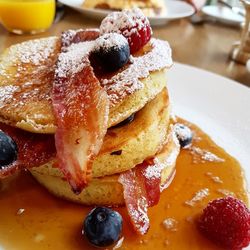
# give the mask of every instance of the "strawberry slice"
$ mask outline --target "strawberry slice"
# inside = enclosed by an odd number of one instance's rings
[[[55,79],[52,94],[52,102],[57,125],[57,129],[55,135],[55,143],[57,152],[58,166],[61,170],[70,184],[74,193],[80,193],[87,184],[91,178],[91,173],[92,163],[95,157],[98,153],[101,147],[105,135],[107,131],[108,114],[109,106],[108,97],[105,90],[101,87],[99,82],[94,73],[89,60],[89,54],[93,46],[93,41],[87,41],[74,44],[66,48],[64,46],[64,52],[59,55],[55,73]],[[80,38],[84,41],[84,35]]]

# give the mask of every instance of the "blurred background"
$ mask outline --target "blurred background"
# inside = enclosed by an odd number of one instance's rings
[[[154,36],[169,41],[173,50],[173,57],[175,61],[191,65],[211,71],[235,80],[245,85],[250,86],[250,74],[247,69],[247,63],[250,56],[248,1],[230,0],[146,0],[64,0],[57,1],[52,0],[0,0],[0,50],[1,52],[10,45],[16,43],[31,39],[47,36],[58,35],[65,30],[92,27],[99,27],[100,22],[110,11],[136,7],[140,7],[148,17],[153,28]]]

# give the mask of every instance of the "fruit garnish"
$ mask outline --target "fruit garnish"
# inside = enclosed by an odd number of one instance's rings
[[[241,249],[248,246],[250,242],[250,211],[243,202],[238,199],[229,196],[229,197],[217,199],[210,202],[204,210],[198,222],[198,227],[201,232],[208,238],[212,241],[228,249],[236,250]]]
[[[14,142],[10,141],[11,145],[10,145],[10,156],[7,157],[9,161],[4,160],[1,164],[0,171],[0,178],[4,178],[11,175],[19,170],[24,169],[35,167],[44,164],[50,160],[55,156],[54,136],[50,135],[30,133],[23,130],[0,123],[0,130],[1,130],[10,137],[11,137]],[[4,151],[4,155],[7,148],[3,148],[6,141],[1,140],[1,146],[0,151]],[[3,165],[8,162],[12,162],[7,165]],[[9,139],[7,139],[8,144]]]
[[[125,37],[120,34],[114,33],[109,33],[101,36],[95,40],[95,45],[94,47],[91,55],[93,56],[95,61],[103,68],[107,71],[114,71],[119,69],[127,63],[129,59],[130,53],[129,45],[128,42]]]
[[[189,146],[192,142],[193,134],[189,127],[185,126],[184,124],[176,123],[174,126],[174,130],[177,137],[179,141],[181,147],[184,148]]]
[[[2,131],[0,131],[0,169],[1,169],[7,166],[13,162],[17,159],[17,146],[14,140],[9,136]]]
[[[135,114],[130,115],[128,118],[127,118],[121,122],[111,128],[118,128],[129,124],[134,120],[135,116]]]
[[[89,242],[94,245],[100,247],[106,247],[111,245],[115,243],[119,238],[121,234],[122,228],[122,219],[121,215],[117,212],[109,208],[103,207],[97,207],[91,211],[87,216],[85,219],[83,227],[82,234],[85,235]]]
[[[130,46],[130,50],[131,54],[134,53],[144,46],[150,39],[152,34],[152,30],[150,26],[149,20],[147,18],[140,9],[136,8],[130,10],[124,10],[120,12],[113,12],[104,18],[100,26],[100,30],[101,34],[110,33],[119,33],[126,37]]]

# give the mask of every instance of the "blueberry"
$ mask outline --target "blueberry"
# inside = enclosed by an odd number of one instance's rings
[[[185,126],[184,124],[176,123],[174,126],[174,130],[179,141],[181,147],[184,148],[190,145],[192,141],[193,135],[193,134],[189,127]]]
[[[0,169],[2,169],[13,162],[17,159],[17,146],[13,139],[2,131],[0,131]]]
[[[135,115],[136,114],[133,114],[131,115],[127,118],[121,122],[114,126],[112,127],[115,128],[116,128],[124,126],[131,123],[134,119]]]
[[[101,66],[105,71],[109,71],[109,72],[118,70],[119,69],[127,63],[129,59],[130,53],[129,45],[127,39],[123,36],[119,34],[115,33],[108,33],[96,39],[94,48],[92,52],[92,58],[93,56],[95,62]]]
[[[119,238],[121,233],[122,227],[122,219],[121,215],[117,212],[109,208],[103,207],[97,207],[91,211],[87,216],[85,219],[83,227],[83,231],[82,233],[86,236],[90,243],[96,246],[101,247],[106,247],[111,245],[116,242]]]

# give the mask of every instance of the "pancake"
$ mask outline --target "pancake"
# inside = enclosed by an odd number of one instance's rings
[[[60,39],[56,37],[48,37],[50,38],[39,39],[28,41],[20,44],[14,45],[4,51],[0,58],[0,121],[7,124],[35,133],[55,133],[56,127],[50,95],[54,77],[55,64],[60,50]],[[172,65],[170,46],[165,42],[151,38],[151,41],[132,57],[131,61],[121,69],[113,74],[100,76],[100,81],[102,85],[106,90],[108,94],[110,103],[110,110],[108,127],[112,127],[143,107],[147,102],[151,100],[163,89],[166,84],[166,69]]]
[[[56,196],[75,202],[87,205],[124,205],[123,190],[122,185],[118,182],[119,174],[111,175],[100,178],[93,178],[87,187],[79,195],[75,195],[72,191],[67,181],[64,180],[59,173],[58,171],[56,175],[51,175],[50,173],[46,173],[48,168],[53,169],[50,163],[36,168],[31,169],[30,171],[37,181],[52,193]],[[163,167],[161,175],[161,184],[162,190],[168,186],[172,180],[174,176],[175,170],[175,165],[176,159],[179,153],[180,148],[179,143],[174,132],[170,127],[167,138],[167,143],[160,152],[154,156],[159,160]]]
[[[109,10],[118,10],[120,11],[126,9],[140,8],[146,16],[156,16],[161,14],[162,15],[166,12],[166,7],[163,0],[143,0],[145,1],[139,0],[110,0],[85,0],[83,3],[83,7],[88,8],[108,9]]]
[[[155,99],[149,102],[145,107],[135,114],[134,120],[130,123],[124,126],[111,128],[108,131],[106,135],[101,149],[98,155],[93,162],[92,171],[93,177],[102,177],[108,175],[110,175],[131,169],[136,165],[153,156],[159,151],[166,140],[167,132],[169,126],[170,116],[170,107],[168,95],[166,87],[161,93],[157,95]],[[59,169],[49,167],[56,163],[54,159],[42,168],[38,170],[48,176],[63,176]],[[38,171],[35,168],[34,171]]]

